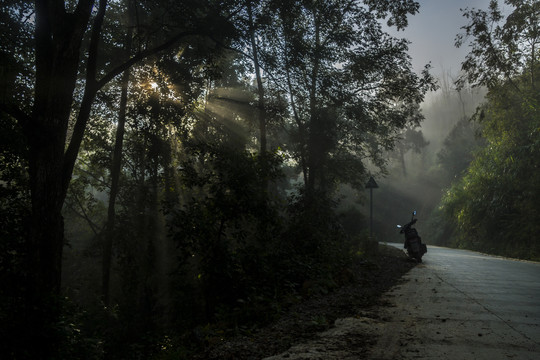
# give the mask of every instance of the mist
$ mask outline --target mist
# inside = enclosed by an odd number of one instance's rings
[[[4,221],[0,230],[0,277],[7,285],[0,290],[0,323],[5,324],[8,347],[15,358],[126,359],[162,359],[207,352],[209,343],[220,343],[226,336],[247,335],[283,315],[283,310],[314,294],[326,294],[363,277],[366,263],[378,264],[384,256],[364,250],[370,235],[370,198],[364,182],[373,175],[379,186],[373,192],[373,240],[384,242],[402,242],[395,225],[408,222],[413,210],[417,211],[419,231],[425,243],[434,244],[432,216],[447,188],[460,177],[471,162],[479,124],[468,122],[485,93],[469,86],[457,91],[453,72],[441,73],[437,84],[428,66],[419,71],[413,62],[408,39],[400,33],[419,9],[415,1],[291,1],[99,2],[99,10],[81,6],[69,10],[52,4],[10,3],[3,34],[0,116],[1,133],[0,208]],[[386,32],[383,21],[398,33]]]
[[[478,137],[478,126],[471,118],[484,100],[486,92],[484,88],[465,87],[459,91],[453,82],[457,77],[448,71],[438,77],[440,88],[436,91],[428,93],[420,108],[425,119],[415,131],[421,134],[427,144],[416,151],[410,148],[401,159],[397,151],[389,153],[386,168],[387,173],[381,173],[375,177],[379,187],[373,190],[373,230],[375,240],[383,242],[404,242],[395,225],[410,222],[412,210],[416,210],[418,221],[416,225],[424,241],[429,244],[433,244],[429,232],[432,213],[439,204],[442,195],[452,182],[458,179],[464,169],[456,169],[457,173],[441,164],[440,155],[445,146],[445,141],[460,122],[471,124],[466,127],[464,136],[474,139]],[[364,215],[365,226],[369,228],[369,190],[365,189],[364,193],[347,193],[356,197],[358,205]]]

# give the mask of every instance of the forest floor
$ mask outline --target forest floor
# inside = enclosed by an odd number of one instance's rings
[[[211,345],[204,352],[193,358],[199,360],[207,359],[238,360],[265,359],[322,359],[321,353],[332,352],[336,353],[336,359],[341,358],[339,354],[343,352],[360,357],[366,354],[370,346],[376,342],[376,335],[371,333],[369,323],[373,320],[380,320],[376,307],[384,304],[381,295],[399,282],[402,276],[417,264],[405,256],[404,252],[394,247],[379,245],[378,252],[367,261],[362,261],[356,264],[353,270],[355,274],[354,281],[329,293],[310,297],[288,308],[277,321],[250,334],[237,336]],[[350,325],[356,329],[364,329],[352,333],[345,329]],[[309,349],[294,349],[299,344],[308,344]],[[314,356],[305,355],[313,350]],[[367,323],[363,328],[357,323]]]

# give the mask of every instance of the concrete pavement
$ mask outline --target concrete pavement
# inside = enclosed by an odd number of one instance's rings
[[[373,325],[380,338],[370,353],[369,359],[524,359],[540,359],[540,263],[535,263],[511,260],[479,254],[474,252],[429,246],[423,262],[405,276],[406,282],[386,294],[384,298],[388,305],[380,309],[381,320]]]

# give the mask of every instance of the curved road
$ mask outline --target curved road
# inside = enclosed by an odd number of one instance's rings
[[[424,258],[424,262],[413,269],[403,278],[408,281],[396,287],[384,296],[389,306],[380,310],[383,321],[375,325],[380,339],[372,350],[370,359],[520,359],[540,359],[540,263],[511,260],[468,251],[428,246],[428,252]],[[390,244],[401,248],[403,244]]]
[[[540,360],[540,263],[518,261],[489,256],[469,251],[428,246],[428,252],[424,257],[424,262],[416,266],[404,277],[404,281],[383,296],[381,306],[371,309],[363,309],[357,317],[336,320],[334,327],[320,334],[314,339],[292,347],[284,353],[270,357],[264,360],[356,360],[360,359],[381,360],[411,359],[456,360]],[[403,244],[388,244],[401,248]],[[367,343],[372,344],[370,348],[366,348]]]

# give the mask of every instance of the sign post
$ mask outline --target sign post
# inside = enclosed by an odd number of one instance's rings
[[[366,185],[366,186],[370,191],[370,238],[372,241],[373,237],[373,190],[374,188],[378,188],[378,185],[372,175],[370,177]]]

